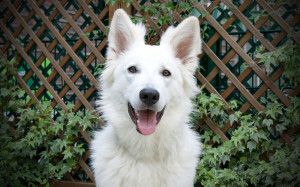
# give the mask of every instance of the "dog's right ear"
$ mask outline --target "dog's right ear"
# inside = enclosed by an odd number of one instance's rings
[[[182,21],[176,28],[172,27],[168,28],[168,29],[164,34],[162,37],[161,41],[161,45],[170,45],[174,52],[176,57],[181,60],[182,63],[186,68],[188,70],[193,74],[198,66],[198,60],[197,55],[202,52],[201,51],[201,44],[200,31],[199,22],[197,18],[193,16],[190,17]]]
[[[107,56],[108,60],[113,60],[117,59],[120,54],[129,49],[130,46],[135,42],[139,41],[144,42],[145,30],[144,26],[140,24],[141,25],[134,25],[127,14],[123,9],[119,9],[115,11],[111,24],[108,36],[108,51]]]

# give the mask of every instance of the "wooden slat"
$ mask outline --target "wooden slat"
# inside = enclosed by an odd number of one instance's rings
[[[237,18],[234,14],[230,16],[227,20],[222,26],[226,31],[236,20]],[[221,36],[217,31],[209,40],[207,43],[208,46],[211,47],[216,43]],[[238,9],[239,10],[242,12],[247,9],[247,8],[252,2],[252,0],[245,0]],[[206,53],[203,53],[198,57],[202,58],[205,54]],[[201,19],[205,20],[204,18],[199,18],[199,22]]]
[[[238,42],[238,45],[243,46],[251,39],[253,35],[252,33],[248,31]],[[232,49],[231,49],[222,60],[223,63],[226,64],[236,55],[236,51]],[[263,16],[265,17],[261,17],[254,25],[255,28],[257,29],[264,25],[265,22],[269,20],[269,16]],[[218,74],[219,70],[216,66],[208,75],[206,78],[209,82],[210,81]],[[241,12],[249,6],[248,3],[252,4],[252,0],[249,0],[249,2],[245,1],[239,8],[239,9]],[[216,41],[211,42],[211,41],[215,36],[215,35],[219,35],[218,32],[211,38],[207,44],[211,47],[214,43]],[[230,21],[228,21],[222,26],[224,29],[228,28],[224,26]],[[276,7],[277,7],[278,3],[277,3],[273,6]],[[228,26],[229,28],[229,25]],[[273,41],[272,42],[273,44]]]
[[[281,32],[281,33],[276,36],[276,37],[272,42],[273,45],[275,46],[285,37],[287,33],[284,31]],[[251,69],[252,68],[247,67],[238,77],[239,80],[242,81],[252,72]],[[235,88],[234,85],[230,85],[222,94],[222,95],[225,99],[233,92]],[[300,18],[300,14],[298,14],[298,16],[294,18],[294,20],[289,24],[292,26],[294,26],[299,22]],[[253,60],[256,61],[258,61],[258,59]],[[229,54],[231,52],[230,50]],[[224,58],[226,58],[225,56]],[[278,69],[277,71],[279,71]]]
[[[39,105],[40,105],[40,101],[38,99],[33,93],[29,87],[28,87],[26,83],[17,72],[14,76],[18,82],[18,83],[21,87],[22,88],[23,88],[29,97],[35,102],[38,109],[41,109]],[[47,116],[49,117],[51,121],[50,125],[53,126],[55,122],[54,121],[52,117],[51,116]],[[0,49],[0,55],[4,57],[6,61],[8,61],[6,57],[2,51]],[[63,136],[63,135],[61,134],[59,135],[62,140]],[[52,139],[52,137],[48,137],[51,139]]]
[[[63,57],[59,64],[62,67],[69,61],[71,57],[67,53],[67,55]],[[92,53],[89,57],[84,64],[87,68],[95,58],[95,55]],[[80,38],[73,46],[72,49],[75,51],[77,51],[83,42]],[[78,70],[71,80],[74,82],[76,82],[83,72],[80,70]],[[97,48],[97,50],[101,51],[105,46],[107,43],[107,39],[105,38],[99,45]],[[47,79],[49,83],[50,82],[54,79],[57,74],[57,72],[53,70]],[[61,97],[65,95],[70,88],[66,85],[63,89],[59,94]],[[108,10],[108,8],[105,8],[98,17],[101,19],[107,14]],[[36,95],[38,95],[42,94],[45,88],[44,87],[40,87],[37,92]],[[96,26],[97,25],[93,24],[87,29],[88,32],[92,32],[92,31]],[[55,107],[56,103],[54,100],[51,105],[51,106]]]
[[[298,125],[288,130],[287,133],[290,137],[291,136],[295,133],[300,130],[300,125]]]
[[[268,88],[265,84],[261,86],[253,95],[256,99],[260,98],[268,89]],[[274,73],[271,77],[272,80],[275,81],[281,76],[284,71],[284,68],[282,67],[280,67],[279,70]],[[240,109],[241,112],[244,113],[248,110],[251,106],[249,102],[246,102]]]
[[[89,88],[84,95],[85,98],[89,98],[92,94],[93,92],[97,90],[95,87],[96,86],[93,86]],[[82,102],[78,102],[74,107],[74,111],[78,111],[82,105]],[[100,125],[102,125],[103,127],[104,123],[103,120],[100,118],[99,117],[100,122],[99,120]]]
[[[286,30],[283,30],[275,37],[277,38],[273,39],[272,44],[273,42],[276,43],[276,46],[288,33],[284,31]],[[294,18],[290,23],[290,25],[289,23],[290,27],[293,27],[297,25],[298,23],[299,25],[300,19],[300,14],[297,14]]]
[[[80,70],[79,70],[72,76],[71,80],[74,82],[75,82],[79,79],[83,72]],[[84,64],[87,68],[90,65],[95,58],[95,56],[94,55],[90,55],[89,57]],[[59,94],[61,97],[63,96],[69,91],[70,87],[68,85],[64,85],[66,86],[59,92]],[[107,42],[106,43],[106,39],[105,38],[97,48],[98,50],[99,48],[99,51],[103,49]],[[52,73],[48,78],[47,80],[50,82],[51,81],[54,79],[56,74],[52,76]],[[43,90],[40,91],[40,87],[37,92],[38,93],[42,93]],[[55,105],[56,103],[54,100],[52,105]]]
[[[296,97],[300,92],[300,84],[298,84],[289,95],[289,96]]]
[[[200,72],[196,72],[195,77],[196,75],[196,78],[200,81],[202,85],[205,85],[205,88],[211,93],[213,93],[219,96],[220,100],[221,100],[225,107],[225,109],[228,105],[227,101],[221,96],[218,92],[205,78]],[[202,124],[202,123],[206,122],[203,120],[199,120],[197,125],[193,128],[195,129],[199,128]],[[229,114],[233,114],[235,112],[232,110],[226,109],[226,110]]]
[[[296,41],[300,41],[300,39],[294,31],[290,31],[289,28],[290,28],[289,26],[278,14],[274,13],[274,9],[270,6],[263,0],[256,0],[257,3],[266,10],[267,13],[275,20],[277,24],[279,24],[282,29],[285,30],[286,33],[290,33],[292,38]]]
[[[104,59],[104,57],[102,55],[96,48],[92,43],[84,34],[85,34],[77,24],[67,12],[61,4],[56,0],[52,0],[53,3],[63,16],[65,18],[75,31],[89,48],[98,59]],[[31,1],[33,0],[29,0]]]
[[[195,75],[197,78],[201,83],[206,85],[206,89],[211,93],[213,93],[219,96],[225,106],[229,105],[228,104],[224,98],[223,100],[223,98],[215,88],[210,84],[209,80],[203,76],[200,72],[196,72]],[[227,29],[236,19],[236,16],[232,15],[226,22],[223,26],[225,28],[223,29]],[[210,47],[220,38],[220,36],[217,31],[217,33],[213,36],[214,40],[208,40],[211,41],[206,44],[207,45]],[[242,11],[244,11],[252,2],[251,0],[247,0],[238,8]],[[212,3],[207,10],[207,11],[211,13],[214,9],[215,6],[219,5],[220,1],[216,1]],[[183,20],[182,19],[179,15],[175,13],[175,18],[179,23]],[[201,56],[204,56],[205,53],[201,53],[203,54],[199,55],[201,59]],[[199,22],[201,22],[200,20],[203,19],[204,22],[204,18],[200,18],[199,17]],[[217,68],[216,66],[215,70]]]
[[[211,3],[207,9],[206,7],[206,11],[209,13],[212,13],[215,7],[218,6],[220,6],[218,5],[222,2],[220,0],[216,0],[214,1],[210,1]],[[205,18],[201,17],[199,18],[200,26],[205,20]]]
[[[238,43],[241,47],[245,45],[252,37],[253,35],[252,33],[248,31],[238,42]],[[230,60],[232,58],[236,55],[236,51],[232,49],[231,49],[222,60],[226,65]],[[265,22],[269,20],[269,16],[263,16],[265,17],[261,17],[254,25],[257,29],[264,25]],[[218,74],[219,70],[216,66],[208,75],[206,78],[209,82],[210,81]],[[243,11],[242,6],[248,1],[245,1],[239,8],[239,9],[241,12]],[[210,43],[211,39],[212,40],[211,38],[207,44],[211,47],[214,43]],[[224,27],[228,21],[223,25],[224,30],[227,27]],[[276,7],[278,6],[278,3],[277,3],[273,6]],[[273,39],[272,44],[276,45],[275,44]],[[250,3],[252,3],[252,0],[250,0]],[[218,32],[214,35],[218,34],[219,36]],[[213,35],[212,39],[214,37]]]
[[[270,42],[270,41],[265,38],[253,25],[249,20],[249,19],[244,16],[243,13],[241,13],[233,3],[228,0],[222,0],[229,8],[232,12],[234,14],[238,17],[238,18],[250,31],[261,43],[268,51],[275,51],[276,49]]]
[[[109,25],[111,25],[111,23],[114,13],[119,7],[119,3],[115,3],[113,6],[111,3],[108,4],[109,8]]]
[[[211,128],[214,133],[220,135],[220,136],[222,142],[227,141],[229,140],[225,134],[219,129],[209,117],[205,117],[204,120],[209,127]]]
[[[282,133],[281,136],[281,141],[283,141],[287,143],[290,147],[292,147],[294,142],[293,141],[287,133]]]
[[[20,76],[21,75],[17,74],[15,76],[18,82],[21,86],[26,92],[30,97],[32,99],[37,103],[37,107],[39,108],[39,103],[40,103],[36,96],[35,96],[27,85],[24,81]],[[94,179],[93,174],[86,164],[82,158],[79,158],[79,164],[84,170],[92,181],[95,182]],[[89,153],[89,151],[88,150],[86,155],[85,153],[85,160],[87,160]],[[54,123],[54,121],[51,117],[52,124],[51,125],[55,124]],[[0,50],[0,53],[2,56],[6,56],[1,52]],[[91,137],[87,137],[85,138],[89,138]]]
[[[265,94],[265,90],[266,92],[268,88],[265,84],[261,86],[253,95],[255,98],[256,99],[260,98],[263,94],[264,92]],[[271,79],[275,81],[280,77],[283,71],[283,67],[281,67],[278,71],[271,76]],[[248,100],[239,110],[240,111],[244,114],[252,105],[251,104]],[[231,125],[229,121],[228,123],[223,126],[221,130],[223,131],[221,132],[226,132],[230,129]]]
[[[69,54],[65,55],[59,64],[62,68],[71,58]],[[55,38],[47,48],[48,51],[52,51],[57,45],[58,44],[58,40],[56,39]],[[51,72],[51,73],[47,79],[48,82],[51,82],[55,77],[58,73],[55,69]],[[64,28],[61,30],[60,35],[64,36],[71,27],[69,24],[66,24]],[[46,56],[42,54],[39,58],[35,64],[38,68],[44,60],[45,60]],[[75,51],[73,52],[77,51],[82,43],[82,40],[78,40],[74,45],[72,48]],[[74,14],[73,19],[76,20],[80,16],[83,11],[84,10],[80,9]],[[44,23],[43,25],[36,35],[39,36],[45,31],[46,27],[46,26]],[[46,87],[42,86],[36,92],[37,97],[41,95],[39,94],[42,94]],[[30,71],[24,76],[24,80],[27,81],[32,75],[32,71]],[[58,11],[53,11],[49,18],[50,21],[54,19],[55,15],[57,15]],[[32,45],[27,48],[27,47],[29,44],[25,47],[25,52],[26,50],[27,52],[34,43],[32,39]],[[95,27],[96,26],[92,27],[91,25],[90,29],[90,33]],[[61,4],[64,5],[67,0],[65,0],[65,2],[62,1]],[[52,102],[51,106],[53,107],[57,104],[53,104]],[[76,81],[71,80],[74,82]],[[52,101],[55,102],[55,101],[56,100]],[[90,1],[92,0],[87,0]]]
[[[208,46],[204,43],[203,44],[203,50],[215,63],[222,71],[232,82],[241,92],[254,107],[259,111],[264,111],[264,109],[261,105],[250,93],[232,73],[222,62]]]
[[[33,40],[31,39],[25,47],[25,49],[24,47],[25,52],[31,51],[30,50],[35,44]],[[39,58],[35,63],[36,67],[39,67],[45,59],[46,58],[45,55],[42,54]],[[43,24],[39,29],[36,34],[39,37],[45,32],[46,28],[47,28],[45,24]],[[26,83],[33,74],[33,71],[31,70],[28,71],[30,72],[26,72],[26,73],[23,79]],[[48,50],[51,51],[52,51],[57,44],[58,43],[56,39],[54,39],[54,41],[48,46]],[[51,21],[55,18],[58,13],[57,9],[56,11],[55,9],[48,18]],[[61,32],[61,34],[65,34],[69,29],[68,27],[67,29],[67,24],[66,26]],[[68,0],[64,0],[60,3],[65,4],[69,1]],[[17,58],[17,62],[19,62],[23,59],[21,57],[19,58]],[[74,17],[76,15],[75,13]]]
[[[93,182],[95,182],[95,180],[92,172],[86,163],[80,158],[78,161],[78,162],[81,167],[85,172],[91,180]]]
[[[99,19],[100,18],[96,15],[94,13],[88,6],[87,3],[82,0],[77,0],[77,1],[87,14],[92,18],[93,22],[94,23],[100,28],[102,32],[105,32],[106,29],[105,25],[101,22],[101,18]],[[105,13],[105,9],[107,10],[107,6],[104,10],[101,11],[101,13],[102,15],[104,11]]]
[[[93,108],[90,104],[80,92],[74,84],[61,68],[50,53],[47,50],[40,41],[35,34],[25,22],[23,18],[21,17],[10,3],[9,1],[5,0],[5,3],[16,18],[22,24],[24,28],[39,47],[42,51],[45,54],[52,64],[60,74],[65,80],[79,98],[85,105],[88,109],[92,110]],[[30,63],[31,63],[30,67],[36,71],[33,71],[37,74],[36,70],[40,74],[39,79],[43,78],[43,82],[45,86],[48,85],[47,88],[51,93],[52,95],[56,97],[56,101],[59,101],[61,104],[62,109],[66,110],[66,106],[65,105],[57,94],[53,89],[46,79],[40,73],[37,68],[31,60],[29,59]],[[81,132],[86,141],[90,144],[90,140],[91,140],[89,136],[86,132]],[[29,58],[25,53],[25,57]],[[27,63],[29,63],[27,58]],[[23,57],[24,59],[24,55],[22,55]],[[49,90],[53,90],[52,92]],[[8,33],[8,34],[12,35],[9,33]]]
[[[79,68],[83,71],[92,84],[97,85],[98,83],[98,82],[88,69],[85,67],[81,60],[75,53],[63,38],[57,31],[55,27],[52,24],[46,17],[35,3],[33,0],[28,0],[28,2],[35,11],[39,16],[42,20],[47,26],[52,33],[61,44],[66,50],[72,58],[76,63]]]
[[[41,49],[44,54],[50,61],[53,66],[58,72],[66,82],[72,89],[77,96],[84,104],[88,109],[93,110],[93,108],[89,102],[83,96],[75,85],[67,75],[64,71],[59,65],[58,63],[54,58],[49,52],[36,35],[24,20],[18,13],[10,3],[8,0],[5,0],[5,4],[7,5],[10,10],[22,25],[27,32],[35,42],[40,49]]]
[[[55,187],[95,187],[97,186],[93,183],[85,182],[75,181],[71,182],[73,181],[55,181],[53,182],[52,182],[50,186]]]
[[[11,12],[8,11],[6,15],[4,17],[2,21],[4,24],[13,16]],[[21,5],[22,1],[23,0],[16,0],[14,3],[14,7],[17,8]]]
[[[267,91],[268,88],[265,84],[259,88],[253,95],[257,100],[260,97]],[[282,66],[279,70],[274,73],[271,77],[272,80],[275,81],[281,76],[284,71],[284,69]],[[243,115],[251,106],[252,105],[248,102],[246,102],[240,109]],[[291,147],[293,143],[290,137],[286,133],[282,133],[283,137],[284,137],[283,140],[289,144]],[[230,122],[229,122],[223,126],[221,130],[225,133],[226,132],[228,131],[231,126]]]
[[[210,93],[214,93],[214,94],[218,95],[219,99],[220,98],[224,105],[226,107],[228,104],[224,98],[223,100],[223,98],[219,93],[207,80],[201,73],[197,71],[195,74],[196,78],[203,84],[201,85],[205,85],[205,87]]]
[[[36,103],[39,103],[39,101],[37,97],[32,93],[31,89],[27,86],[26,82],[22,79],[18,73],[14,75],[16,79],[20,85],[25,91],[30,98]],[[0,49],[0,55],[3,57],[5,57],[5,60],[8,61],[3,52]]]
[[[248,66],[252,68],[252,69],[265,83],[275,94],[281,101],[284,105],[288,106],[290,105],[290,101],[283,93],[275,84],[260,68],[247,54],[232,38],[219,24],[211,15],[207,14],[205,18],[206,18],[206,20],[210,22],[212,25],[222,36],[230,45],[240,56],[242,58],[247,62]],[[203,13],[205,10],[200,3],[198,3],[194,2],[195,7],[201,12]],[[238,87],[237,87],[237,88],[241,89]]]
[[[23,58],[31,68],[39,79],[45,86],[50,93],[51,93],[53,97],[58,103],[63,110],[66,110],[66,106],[56,92],[49,83],[44,77],[31,60],[29,56],[25,53],[23,49],[18,43],[15,39],[14,37],[5,26],[2,22],[3,21],[0,21],[0,25],[1,29],[5,34],[6,36],[15,47],[16,48],[18,52]]]
[[[22,32],[23,28],[21,25],[14,31],[13,36],[17,38],[18,35]],[[34,11],[30,11],[28,15],[24,18],[26,22],[30,22],[28,21],[33,17],[35,13]],[[12,15],[11,12],[9,12],[5,17],[3,20],[3,24],[4,22],[5,24]],[[3,47],[2,50],[3,52],[7,50],[10,45],[10,43],[8,40]],[[14,7],[17,8],[22,1],[17,1],[14,3]],[[44,0],[40,0],[37,2],[38,6],[41,6],[43,4]]]
[[[252,33],[248,31],[238,42],[238,46],[239,45],[242,47],[251,39],[253,35]],[[236,51],[233,49],[231,49],[222,60],[223,63],[226,64],[236,55]],[[206,78],[210,81],[218,74],[219,70],[216,66],[209,74]],[[260,19],[259,19],[257,23],[255,25],[256,28],[260,28],[268,19],[268,17],[264,17]]]
[[[90,157],[90,152],[92,151],[88,150],[84,153],[84,154],[81,159],[84,161],[88,160]],[[72,176],[76,174],[79,170],[81,167],[78,162],[77,165],[75,168],[75,169],[72,170],[71,174]]]

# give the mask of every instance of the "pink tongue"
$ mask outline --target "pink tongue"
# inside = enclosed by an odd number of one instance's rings
[[[154,133],[156,126],[157,123],[156,118],[156,112],[151,110],[140,110],[138,116],[138,127],[141,133],[145,135],[149,135],[153,133]]]

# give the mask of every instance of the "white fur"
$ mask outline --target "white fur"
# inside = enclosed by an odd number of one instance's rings
[[[106,67],[101,76],[101,83],[102,93],[99,101],[100,109],[107,124],[101,131],[95,133],[91,146],[91,158],[97,186],[106,187],[117,187],[121,186],[136,187],[184,187],[193,186],[195,171],[201,151],[201,144],[198,136],[189,126],[189,115],[193,109],[191,98],[195,96],[198,90],[193,75],[198,64],[197,56],[201,51],[201,45],[199,24],[197,19],[193,17],[187,18],[177,28],[170,27],[163,36],[159,46],[153,46],[145,45],[144,39],[145,33],[145,28],[142,24],[134,25],[124,11],[120,9],[115,12],[111,25],[108,41],[109,42]],[[128,113],[128,101],[136,109],[142,110],[146,108],[139,98],[139,92],[146,87],[155,88],[160,94],[159,101],[150,109],[159,112],[165,107],[164,114],[154,133],[146,136],[138,133]],[[129,66],[137,66],[138,73],[133,74],[127,71]],[[166,77],[161,74],[164,69],[171,71],[171,76]]]

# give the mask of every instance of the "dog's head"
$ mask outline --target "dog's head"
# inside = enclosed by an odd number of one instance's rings
[[[163,115],[165,108],[172,103],[177,100],[194,96],[196,92],[196,87],[193,75],[198,65],[197,55],[201,52],[201,44],[199,23],[196,17],[187,18],[175,28],[171,27],[163,34],[159,46],[151,46],[145,44],[145,40],[146,28],[141,24],[133,24],[127,14],[122,9],[118,9],[115,13],[112,20],[108,38],[108,47],[106,67],[101,76],[102,87],[103,91],[102,96],[102,105],[109,105],[107,99],[114,103],[115,112],[122,113],[126,107],[126,114],[136,126],[138,131],[145,135],[152,134]]]

